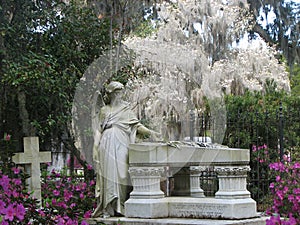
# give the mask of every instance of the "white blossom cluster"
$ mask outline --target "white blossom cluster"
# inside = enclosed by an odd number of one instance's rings
[[[248,6],[246,0],[234,1],[221,1],[205,0],[201,1],[185,0],[161,4],[158,12],[163,21],[156,35],[144,39],[133,37],[127,39],[123,44],[136,52],[135,70],[143,75],[128,82],[128,89],[127,98],[136,105],[136,109],[140,118],[147,120],[150,126],[160,132],[169,140],[175,140],[188,134],[189,110],[194,110],[196,114],[203,111],[205,106],[203,97],[207,98],[210,104],[211,114],[220,128],[219,140],[221,141],[226,122],[224,117],[226,113],[222,98],[224,94],[235,93],[242,94],[246,89],[263,91],[264,84],[267,79],[274,79],[280,89],[290,90],[288,77],[284,64],[279,64],[275,56],[276,50],[263,45],[252,48],[233,48],[232,43],[237,41],[251,25],[252,18],[248,12]],[[212,63],[212,54],[219,53],[223,55]]]

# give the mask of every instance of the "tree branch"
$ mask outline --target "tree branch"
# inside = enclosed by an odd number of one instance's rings
[[[262,27],[262,26],[256,23],[254,27],[253,28],[253,32],[255,32],[259,34],[261,38],[265,40],[265,41],[271,45],[275,44],[274,40],[272,39]]]

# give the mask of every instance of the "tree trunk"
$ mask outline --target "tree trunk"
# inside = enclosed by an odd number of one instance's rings
[[[30,120],[29,121],[29,116],[28,112],[26,108],[26,95],[23,90],[18,89],[18,96],[19,112],[20,118],[22,122],[22,130],[24,135],[27,136],[33,135],[31,131]]]

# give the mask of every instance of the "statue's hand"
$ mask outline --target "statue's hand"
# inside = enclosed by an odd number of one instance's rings
[[[162,134],[158,132],[154,131],[151,130],[150,135],[150,139],[153,141],[162,141]]]

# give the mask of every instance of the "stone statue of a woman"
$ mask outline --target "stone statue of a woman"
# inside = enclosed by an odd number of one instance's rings
[[[124,215],[124,203],[126,200],[128,193],[129,182],[128,165],[128,146],[130,143],[134,143],[137,132],[148,136],[154,136],[158,134],[142,125],[139,121],[128,103],[123,101],[122,98],[124,86],[118,82],[111,82],[106,88],[106,93],[109,99],[108,104],[101,108],[99,115],[99,121],[98,134],[95,139],[93,157],[96,174],[96,197],[98,201],[97,207],[92,217],[107,217],[117,215]]]

